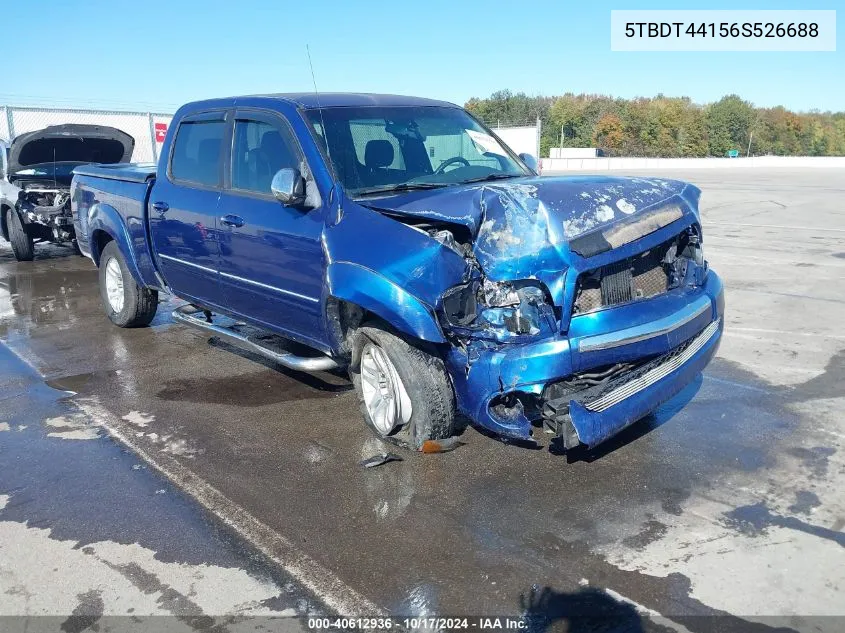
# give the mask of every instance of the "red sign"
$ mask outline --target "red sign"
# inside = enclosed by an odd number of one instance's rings
[[[160,123],[156,122],[158,123],[154,123],[154,127],[155,141],[158,143],[162,143],[164,142],[167,130],[167,123]]]

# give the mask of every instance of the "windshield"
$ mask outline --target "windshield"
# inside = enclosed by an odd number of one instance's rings
[[[462,109],[446,107],[368,107],[335,107],[309,111],[305,113],[319,141],[324,144],[323,120],[327,130],[330,158],[336,175],[349,195],[355,197],[406,190],[441,187],[475,181],[531,175],[530,171],[495,137]]]

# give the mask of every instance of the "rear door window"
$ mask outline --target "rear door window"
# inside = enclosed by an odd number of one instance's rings
[[[222,119],[214,120],[183,121],[178,127],[171,156],[170,173],[173,179],[211,187],[221,187],[221,176],[220,161],[226,128],[226,123]]]

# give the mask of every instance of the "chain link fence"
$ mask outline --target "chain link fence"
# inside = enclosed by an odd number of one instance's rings
[[[0,139],[9,142],[17,136],[53,125],[70,124],[81,124],[110,126],[125,132],[134,138],[135,144],[132,162],[156,162],[162,145],[167,128],[172,118],[172,114],[151,112],[136,112],[59,108],[7,106],[0,106]]]
[[[516,154],[526,153],[530,154],[539,159],[540,155],[541,125],[539,118],[534,121],[521,125],[516,124],[504,125],[494,124],[487,122],[487,124]]]

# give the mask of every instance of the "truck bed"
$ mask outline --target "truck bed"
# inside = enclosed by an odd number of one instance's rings
[[[140,183],[144,183],[156,176],[157,165],[153,163],[123,163],[121,164],[105,164],[101,165],[97,164],[84,165],[76,168],[73,173],[77,175]]]
[[[85,165],[74,169],[74,180],[75,190],[71,202],[78,245],[81,252],[98,262],[103,239],[108,236],[118,241],[135,278],[148,287],[159,287],[161,283],[157,276],[147,238],[147,204],[150,191],[155,181],[156,164],[137,164]]]

